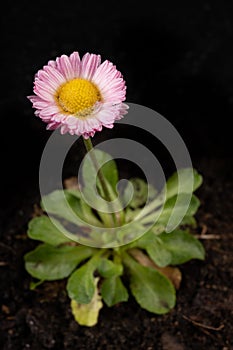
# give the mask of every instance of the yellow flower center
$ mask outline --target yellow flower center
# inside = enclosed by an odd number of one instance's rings
[[[101,101],[101,96],[100,92],[96,86],[91,82],[87,80],[79,78],[71,80],[61,86],[57,92],[57,100],[59,105],[65,112],[73,114],[81,115],[85,116],[88,112],[93,107],[96,102]]]

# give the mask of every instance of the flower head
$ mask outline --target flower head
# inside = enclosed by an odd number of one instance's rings
[[[128,106],[124,103],[126,92],[126,87],[125,82],[121,74],[112,63],[106,60],[102,64],[100,55],[86,53],[81,60],[78,52],[74,52],[69,56],[63,55],[54,61],[49,61],[47,65],[37,72],[34,82],[34,95],[28,97],[36,110],[35,114],[48,124],[47,129],[52,130],[60,127],[62,134],[67,133],[81,135],[87,138],[94,135],[96,131],[101,131],[103,126],[108,128],[112,128],[115,120],[121,119],[127,112]]]

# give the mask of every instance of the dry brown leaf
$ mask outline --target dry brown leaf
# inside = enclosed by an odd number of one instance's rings
[[[78,181],[77,177],[71,177],[64,180],[64,187],[67,189],[76,189],[78,190],[79,188]]]
[[[157,270],[167,277],[173,284],[174,286],[177,290],[180,288],[180,284],[182,279],[182,275],[180,270],[176,267],[166,266],[168,267],[160,267],[153,262],[149,257],[140,250],[135,248],[129,250],[129,252],[134,258],[137,261],[142,265],[147,267],[151,267]]]

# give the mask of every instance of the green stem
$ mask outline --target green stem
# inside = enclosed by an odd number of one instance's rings
[[[133,270],[136,275],[137,273],[137,265],[138,267],[137,263],[131,255],[125,251],[123,251],[122,254],[123,261],[126,266],[127,267],[131,270]]]
[[[93,146],[90,138],[86,139],[83,138],[83,141],[86,148],[87,152],[89,152],[90,157],[95,168],[97,173],[98,178],[100,182],[101,187],[105,198],[108,202],[110,202],[115,199],[113,198],[112,198],[111,194],[108,189],[108,187],[106,183],[104,175],[101,168],[99,167],[97,159],[94,153],[95,152],[90,152],[93,150]],[[115,226],[115,223],[119,222],[118,218],[116,214],[117,213],[112,212],[111,215],[104,215],[108,222],[108,226],[114,226]],[[111,224],[109,225],[109,218],[111,218],[112,225]],[[111,203],[109,203],[110,210],[111,209]]]
[[[84,144],[86,148],[87,151],[90,152],[90,157],[97,172],[98,176],[100,182],[105,195],[105,199],[110,202],[112,199],[107,187],[103,173],[101,169],[102,168],[99,168],[98,162],[94,153],[89,151],[93,150],[93,146],[90,138],[86,139],[83,138]]]

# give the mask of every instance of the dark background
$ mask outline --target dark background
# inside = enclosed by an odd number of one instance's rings
[[[44,64],[62,54],[69,54],[76,50],[82,55],[87,52],[98,53],[105,59],[112,61],[123,74],[127,84],[127,101],[145,105],[157,111],[173,123],[183,138],[190,152],[195,167],[204,162],[207,169],[213,158],[225,163],[226,174],[230,175],[231,145],[232,133],[230,125],[233,113],[233,1],[227,1],[125,1],[76,1],[59,2],[45,1],[28,1],[8,2],[1,16],[1,117],[2,185],[3,193],[1,203],[4,209],[4,217],[6,221],[11,213],[18,208],[22,201],[38,191],[38,172],[40,157],[50,132],[46,131],[44,123],[34,116],[34,112],[26,96],[32,94],[33,81],[34,75]],[[103,132],[102,136],[111,137],[111,133]]]

